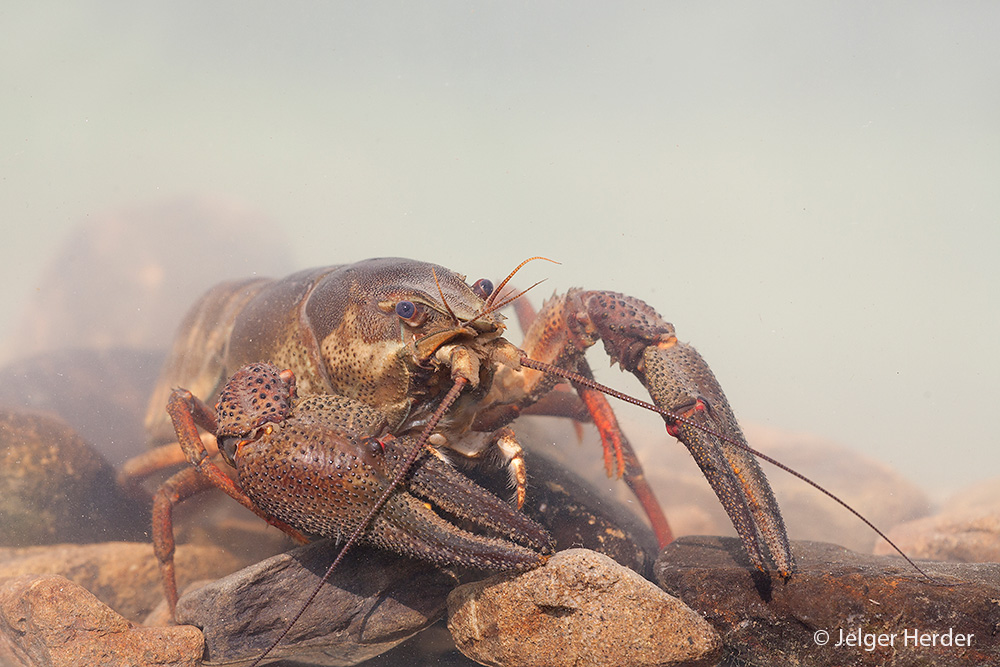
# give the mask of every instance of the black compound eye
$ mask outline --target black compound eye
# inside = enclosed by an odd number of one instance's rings
[[[481,298],[484,299],[488,298],[492,293],[494,289],[493,283],[488,278],[481,278],[474,283],[471,288],[474,293]]]
[[[398,316],[403,319],[410,319],[416,314],[416,307],[414,302],[404,300],[397,303],[395,307],[395,311]]]

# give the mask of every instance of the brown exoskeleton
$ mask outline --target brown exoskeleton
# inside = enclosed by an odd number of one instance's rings
[[[264,361],[290,371],[302,398],[335,396],[344,401],[323,420],[346,419],[352,410],[370,410],[379,427],[354,425],[335,437],[361,442],[368,438],[409,442],[423,431],[431,450],[475,457],[495,448],[503,452],[518,490],[518,506],[523,499],[525,474],[518,443],[507,425],[524,411],[560,413],[548,396],[561,379],[554,371],[568,372],[608,443],[621,443],[613,417],[587,384],[590,374],[583,352],[601,338],[611,358],[636,375],[648,389],[669,430],[687,446],[723,504],[756,567],[764,571],[770,561],[784,577],[794,569],[781,514],[766,479],[754,457],[744,449],[745,439],[712,372],[693,348],[677,340],[673,327],[641,300],[615,293],[575,290],[547,301],[527,332],[521,349],[508,341],[499,308],[513,300],[485,279],[468,286],[464,277],[438,265],[398,258],[380,258],[347,265],[304,271],[280,280],[253,280],[219,285],[202,298],[186,319],[151,405],[147,423],[153,433],[171,432],[161,410],[172,387],[186,387],[185,407],[171,410],[195,434],[188,439],[188,459],[201,461],[195,423],[214,431],[211,413],[188,399],[193,395],[216,401],[230,375],[246,365]],[[290,491],[280,486],[242,489],[242,502],[292,534],[325,534],[303,520],[309,512],[330,512],[317,500],[288,512]],[[658,509],[625,453],[618,463],[637,490],[663,542],[669,541],[669,528],[655,516]],[[544,544],[525,526],[506,534],[536,551],[536,563]],[[167,532],[161,520],[154,533],[165,572],[171,572],[171,551],[163,542]],[[193,480],[193,468],[172,493],[175,501],[207,485]],[[413,530],[402,530],[382,543],[408,553]],[[282,419],[255,426],[239,437],[250,442]],[[351,534],[347,521],[329,532],[337,537]],[[391,506],[382,509],[383,520],[395,521],[398,512]],[[494,567],[525,567],[520,556]],[[225,488],[228,479],[219,471],[212,483]],[[434,558],[462,562],[446,550]],[[449,391],[456,396],[453,406],[441,405]],[[315,408],[299,406],[296,419]],[[431,469],[417,465],[416,477]],[[229,457],[239,459],[239,447]]]

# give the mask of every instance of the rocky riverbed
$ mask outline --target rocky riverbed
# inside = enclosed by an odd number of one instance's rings
[[[414,664],[559,665],[744,665],[749,664],[856,665],[993,664],[1000,660],[1000,573],[997,499],[986,485],[969,490],[943,505],[940,513],[891,527],[889,535],[914,558],[945,558],[951,562],[917,561],[922,573],[895,555],[874,555],[827,543],[795,541],[796,571],[790,579],[753,571],[737,539],[725,537],[682,537],[658,554],[649,531],[624,505],[590,489],[550,460],[536,455],[529,460],[533,473],[529,511],[554,529],[563,550],[544,567],[518,576],[447,570],[370,549],[356,549],[271,656],[282,665],[346,665],[364,662],[383,667]],[[161,597],[158,567],[146,534],[148,504],[121,495],[100,456],[66,424],[49,415],[12,410],[0,423],[0,451],[9,458],[3,476],[6,508],[0,529],[0,666],[245,664],[273,642],[313,589],[337,550],[326,542],[296,549],[279,533],[250,516],[232,515],[227,498],[181,512],[177,570],[184,594],[177,610],[178,626],[171,625]],[[53,541],[52,534],[73,536],[75,543]],[[918,494],[914,513],[921,514],[923,499]],[[890,474],[875,483],[883,488],[894,476]],[[25,516],[38,518],[24,531]]]

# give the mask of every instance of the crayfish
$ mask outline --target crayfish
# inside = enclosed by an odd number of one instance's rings
[[[509,425],[522,413],[576,416],[588,412],[602,435],[609,469],[625,475],[647,513],[661,543],[670,542],[670,530],[601,392],[609,390],[594,382],[584,352],[601,339],[610,358],[643,382],[670,432],[688,448],[726,510],[755,568],[790,576],[794,564],[781,514],[765,475],[751,453],[719,383],[699,353],[676,337],[674,327],[638,298],[615,293],[575,289],[546,301],[529,327],[520,348],[506,339],[502,308],[522,295],[504,291],[516,270],[496,287],[485,278],[468,285],[465,277],[440,266],[408,259],[376,258],[353,264],[302,271],[281,280],[255,279],[218,285],[194,306],[182,326],[150,406],[146,425],[153,434],[175,433],[191,466],[176,474],[159,492],[154,513],[154,541],[172,611],[178,597],[173,580],[171,505],[206,488],[217,487],[300,541],[318,536],[361,540],[438,563],[517,571],[543,563],[551,549],[545,530],[516,511],[523,504],[527,477],[521,447]],[[499,451],[515,486],[515,508],[475,485],[447,461],[450,456],[477,459]],[[237,469],[236,483],[213,462],[198,433],[199,426],[215,435],[223,458]],[[466,520],[492,537],[469,532],[440,517],[433,507]],[[553,388],[569,380],[580,397],[568,402]],[[217,404],[215,413],[195,396]],[[170,424],[162,409],[169,402]]]

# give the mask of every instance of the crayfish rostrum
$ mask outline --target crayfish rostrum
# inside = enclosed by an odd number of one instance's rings
[[[477,457],[499,450],[510,471],[520,507],[524,497],[526,474],[519,443],[508,425],[522,413],[566,415],[589,411],[619,471],[633,484],[663,543],[671,538],[655,502],[621,448],[622,437],[602,395],[596,393],[584,352],[600,339],[611,358],[639,378],[662,413],[668,430],[688,447],[731,519],[754,565],[763,571],[772,563],[783,577],[792,572],[793,561],[779,508],[755,458],[745,450],[743,434],[712,372],[696,350],[677,339],[673,327],[640,299],[615,293],[575,289],[546,301],[528,329],[520,348],[507,340],[501,308],[521,295],[503,293],[510,276],[496,287],[486,278],[469,285],[463,276],[440,266],[408,259],[384,258],[304,271],[280,280],[257,279],[217,285],[196,304],[183,324],[147,416],[147,427],[162,437],[175,432],[192,466],[174,476],[160,493],[153,535],[174,604],[170,505],[206,487],[216,485],[278,527],[301,539],[319,536],[346,538],[370,518],[362,540],[436,562],[496,569],[524,569],[544,561],[550,545],[543,529],[471,482],[448,462],[448,457]],[[216,435],[224,458],[237,468],[238,485],[215,466],[198,436],[197,425]],[[553,388],[569,379],[583,400],[553,400]],[[493,535],[472,534],[443,519],[428,504]],[[411,466],[399,489],[393,489],[394,477],[402,465]],[[381,510],[368,515],[382,493],[390,495]],[[218,403],[215,413],[195,397]],[[169,399],[173,428],[162,410]],[[413,463],[403,460],[416,447]]]

